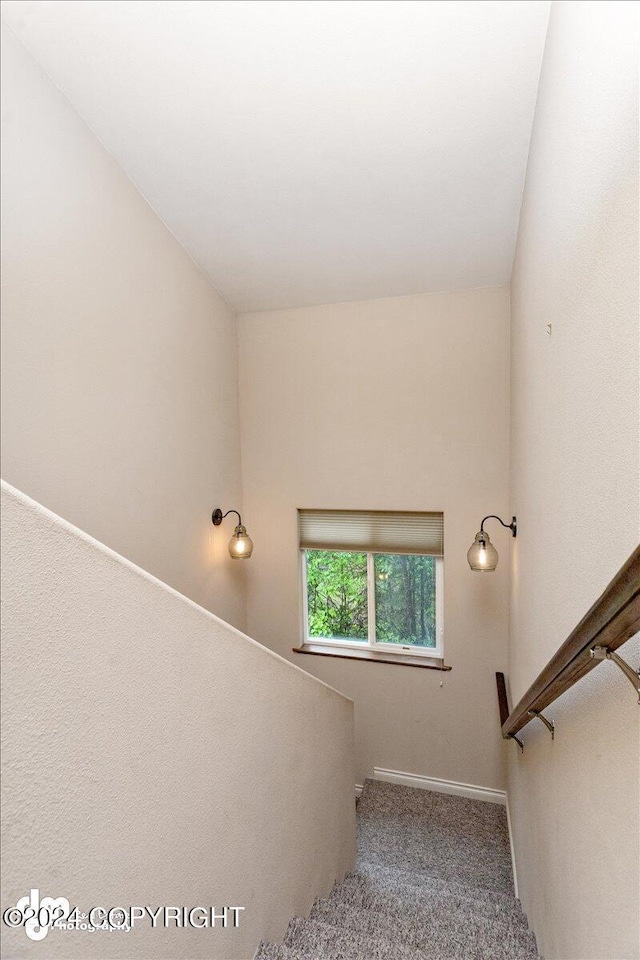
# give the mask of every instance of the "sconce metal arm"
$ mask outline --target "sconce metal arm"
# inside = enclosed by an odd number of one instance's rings
[[[221,508],[216,508],[213,512],[212,517],[212,521],[213,525],[220,525],[223,519],[231,513],[237,514],[238,519],[238,524],[241,525],[241,517],[238,511],[234,510],[229,510],[223,514]]]
[[[491,519],[495,519],[499,521],[502,526],[512,531],[512,536],[516,538],[517,527],[516,518],[514,515],[512,518],[512,522],[509,524],[507,524],[501,520],[501,518],[495,515],[489,515],[484,517],[481,523],[480,532],[484,532],[484,524],[486,520]]]

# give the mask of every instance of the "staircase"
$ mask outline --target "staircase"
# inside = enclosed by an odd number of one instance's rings
[[[282,944],[262,943],[254,960],[539,960],[535,941],[513,892],[513,881],[505,808],[498,805],[367,779],[358,806],[358,855],[356,871],[334,886],[327,899],[316,901],[308,918],[292,918]]]

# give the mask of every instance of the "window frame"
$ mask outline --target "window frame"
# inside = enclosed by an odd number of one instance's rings
[[[367,560],[367,617],[368,635],[366,640],[356,640],[313,637],[309,636],[308,608],[307,569],[306,554],[308,549],[317,549],[300,547],[301,592],[302,596],[302,629],[303,645],[315,645],[352,650],[362,650],[380,654],[395,654],[399,656],[420,657],[443,660],[444,640],[444,559],[441,555],[433,557],[435,563],[436,619],[436,647],[429,647],[380,641],[375,640],[376,619],[374,557],[385,553],[378,554],[364,550],[334,550],[326,552],[357,553],[364,553]],[[399,551],[391,555],[428,556],[430,554],[404,554]]]

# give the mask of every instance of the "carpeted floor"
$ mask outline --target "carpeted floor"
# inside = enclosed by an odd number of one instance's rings
[[[335,885],[327,899],[316,900],[308,918],[293,918],[281,945],[261,944],[255,960],[538,960],[535,940],[513,894],[513,881],[505,807],[367,779],[358,806],[358,854],[356,871]]]

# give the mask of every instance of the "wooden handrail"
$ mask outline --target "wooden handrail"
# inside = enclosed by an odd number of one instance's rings
[[[544,668],[513,710],[509,714],[503,674],[496,674],[501,715],[502,737],[513,738],[528,722],[586,674],[600,661],[590,654],[594,647],[603,647],[612,652],[640,630],[640,545],[620,569],[604,591]]]
[[[496,678],[501,727],[504,725],[508,718],[509,714],[509,708],[504,674],[501,672],[496,672]]]

